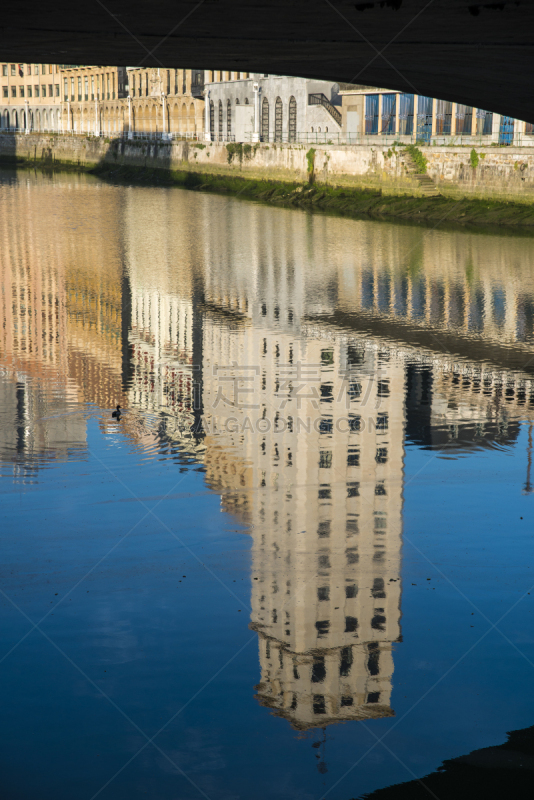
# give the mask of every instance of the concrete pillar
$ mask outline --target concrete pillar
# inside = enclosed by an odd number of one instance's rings
[[[524,139],[525,127],[525,121],[521,120],[514,119],[514,129],[513,146],[521,146]]]
[[[398,135],[399,131],[399,113],[400,97],[400,93],[397,93],[395,97],[395,134]]]
[[[380,93],[378,97],[378,127],[377,134],[382,134],[382,121],[383,99],[383,94]]]
[[[254,131],[252,137],[252,142],[260,142],[259,127],[259,104],[260,88],[258,83],[254,81],[253,85],[254,99]]]
[[[432,126],[431,133],[432,137],[435,136],[436,132],[436,123],[437,103],[437,99],[433,97],[432,106]]]
[[[132,116],[131,97],[129,94],[128,96],[128,138],[131,139],[133,138],[132,127]]]
[[[457,105],[454,101],[451,106],[451,136],[457,135],[456,134],[456,115]]]
[[[210,102],[211,92],[206,90],[205,97],[205,112],[204,116],[205,126],[205,141],[211,141],[210,122]]]
[[[501,122],[501,115],[494,113],[492,120],[492,142],[498,143],[499,139],[500,128]]]

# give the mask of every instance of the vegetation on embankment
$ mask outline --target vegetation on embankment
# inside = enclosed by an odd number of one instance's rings
[[[115,182],[159,186],[178,186],[192,190],[227,194],[283,206],[337,213],[353,217],[395,218],[419,222],[432,223],[450,222],[485,226],[500,225],[519,227],[534,227],[534,204],[529,203],[465,197],[460,199],[442,196],[433,197],[387,194],[371,189],[332,186],[317,184],[248,179],[237,175],[225,175],[183,170],[176,171],[146,167],[121,166],[110,162],[102,162],[97,166],[56,161],[52,162],[17,158],[10,159],[2,158],[0,163],[19,169],[33,169],[91,173]]]
[[[377,191],[353,188],[247,179],[240,176],[226,176],[200,172],[178,171],[120,166],[104,163],[92,171],[97,175],[114,181],[169,186],[174,185],[193,190],[227,194],[289,207],[334,212],[349,216],[359,216],[366,215],[379,218],[394,217],[407,220],[438,223],[444,221],[465,224],[521,226],[534,226],[534,204],[516,203],[474,198],[454,199],[442,196],[435,197],[387,195]]]

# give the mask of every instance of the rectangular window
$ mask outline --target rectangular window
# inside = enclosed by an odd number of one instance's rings
[[[71,77],[70,81],[71,85],[71,101],[74,101],[75,97],[74,92],[74,77]]]
[[[27,89],[27,95],[29,98],[32,97],[32,86],[28,86]]]
[[[39,85],[35,85],[34,88],[34,95],[35,97],[39,97],[40,95],[40,89]]]
[[[436,107],[436,134],[446,135],[450,135],[451,131],[452,107],[452,103],[448,101],[437,100]]]
[[[46,86],[44,83],[41,87],[41,93],[42,97],[46,97]]]
[[[529,122],[525,123],[525,134],[530,136],[534,135],[534,124],[532,123],[527,123]]]
[[[81,76],[78,76],[77,82],[78,96],[79,103],[82,99],[82,81]]]
[[[25,87],[23,86],[21,86],[19,90],[20,97],[24,97],[25,95]]]
[[[60,86],[59,84],[55,84],[55,96],[58,97],[60,96]]]
[[[382,134],[395,134],[396,110],[396,94],[387,94],[382,96]]]
[[[16,76],[16,66],[15,64],[11,64],[10,67],[11,76]]]
[[[320,451],[319,458],[319,468],[331,468],[332,464],[332,451]]]
[[[401,94],[399,98],[399,133],[403,136],[411,136],[413,132],[413,94]]]
[[[7,64],[3,64],[5,65],[2,65],[2,75],[5,77],[9,76],[8,75],[8,73]]]
[[[418,141],[429,142],[431,138],[432,130],[433,98],[419,95],[418,99],[417,108],[417,129],[416,133]]]
[[[477,109],[476,114],[476,124],[477,128],[476,132],[480,135],[491,135],[493,128],[493,113],[481,109]]]
[[[49,97],[53,97],[53,84],[49,84],[48,87],[48,95]]]
[[[376,134],[378,133],[378,114],[379,94],[374,95],[367,95],[365,98],[365,133],[369,135]]]
[[[8,88],[9,87],[5,86],[3,88],[3,96],[4,98],[8,98]]]
[[[111,76],[107,75],[107,99],[110,99],[110,77]]]
[[[458,104],[456,110],[456,133],[459,135],[471,135],[472,131],[472,116],[473,108],[462,104]]]
[[[84,81],[84,99],[86,102],[89,98],[89,90],[88,86],[89,86],[88,78],[89,77],[85,76]]]
[[[27,67],[27,74],[29,77],[32,73],[32,71],[31,64],[28,64]]]
[[[39,73],[39,65],[35,64],[34,67],[34,75],[38,75]]]
[[[115,88],[115,75],[113,72],[112,77],[112,99],[115,99],[115,93],[116,95]]]
[[[67,102],[68,100],[68,79],[66,78],[64,78],[64,101]]]
[[[13,86],[11,88],[11,96],[14,98],[16,98],[16,88],[17,87]]]
[[[94,100],[95,98],[95,80],[94,76],[91,76],[91,100]]]

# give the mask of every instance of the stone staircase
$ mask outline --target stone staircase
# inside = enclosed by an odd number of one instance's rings
[[[433,180],[426,174],[417,173],[417,167],[410,153],[406,152],[403,155],[406,174],[415,179],[419,183],[422,194],[427,197],[440,196],[440,194]]]

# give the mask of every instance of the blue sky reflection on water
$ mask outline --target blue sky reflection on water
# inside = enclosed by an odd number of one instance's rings
[[[505,740],[505,732],[534,724],[531,678],[534,667],[532,541],[533,495],[524,493],[528,465],[531,378],[526,365],[531,344],[530,283],[514,288],[534,242],[493,233],[428,232],[400,226],[329,219],[181,192],[114,187],[70,176],[5,179],[1,189],[10,215],[34,201],[29,228],[41,240],[41,257],[8,226],[2,281],[17,302],[7,314],[1,357],[2,636],[3,722],[0,726],[5,797],[13,798],[130,797],[351,799],[382,786],[425,775],[446,759]],[[311,432],[277,437],[215,430],[195,439],[176,425],[195,421],[195,365],[201,363],[204,418],[246,420],[219,400],[235,386],[220,365],[259,363],[257,379],[239,384],[263,405],[281,400],[285,418],[296,398],[283,393],[289,354],[317,371],[317,388],[299,409],[320,422]],[[457,306],[467,302],[460,252],[480,266],[471,285],[473,328],[459,324]],[[60,298],[51,317],[56,339],[47,339],[29,323],[39,319],[38,298]],[[406,295],[404,266],[390,255],[419,247]],[[430,350],[429,341],[453,332],[460,356]],[[407,301],[416,296],[435,299],[416,312],[403,341],[398,325],[408,326]],[[103,232],[108,262],[85,246],[97,229]],[[78,242],[69,226],[86,208],[89,220]],[[47,235],[52,212],[65,240],[56,246]],[[119,425],[110,419],[116,401],[126,409]],[[354,428],[336,434],[336,421],[344,415]],[[404,303],[397,312],[390,293],[396,284]],[[367,273],[359,268],[375,259],[386,266]],[[143,227],[142,209],[150,209],[151,229]],[[17,607],[42,628],[49,640],[31,626]],[[507,279],[499,268],[500,258],[512,265]],[[492,297],[499,299],[498,314],[490,319]],[[214,214],[213,233],[200,224]],[[414,344],[410,337],[428,335],[428,341]],[[176,243],[176,219],[184,229]],[[273,600],[287,591],[286,604]]]

